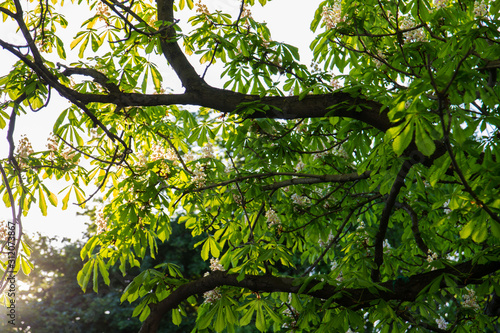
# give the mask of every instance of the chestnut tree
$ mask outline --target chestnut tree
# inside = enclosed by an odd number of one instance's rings
[[[18,60],[0,79],[0,127],[6,128],[9,153],[1,161],[3,201],[12,209],[11,226],[4,225],[3,292],[10,270],[30,272],[29,248],[23,243],[21,217],[35,204],[45,213],[49,204],[65,209],[72,200],[82,206],[94,197],[103,197],[104,205],[97,215],[97,230],[80,253],[85,262],[76,279],[85,291],[90,281],[96,292],[100,279],[109,284],[109,270],[117,264],[123,275],[147,255],[155,256],[159,242],[171,242],[171,223],[181,223],[192,237],[202,237],[195,247],[202,259],[210,263],[211,271],[196,280],[184,278],[176,265],[166,262],[139,274],[125,289],[120,300],[137,303],[134,314],[143,321],[141,332],[155,332],[164,316],[180,324],[187,307],[198,310],[195,331],[236,332],[240,326],[252,325],[261,331],[322,332],[480,332],[498,330],[500,250],[500,115],[497,70],[500,65],[500,2],[461,0],[329,0],[321,2],[311,20],[313,65],[301,63],[298,47],[274,40],[268,26],[252,17],[252,6],[267,6],[267,0],[233,2],[237,9],[231,14],[192,0],[79,0],[64,4],[90,14],[71,41],[60,34],[69,23],[61,11],[62,1],[32,1],[6,0],[0,3],[0,54],[9,53]],[[46,150],[33,152],[27,137],[14,143],[16,120],[22,113],[45,112],[54,93],[70,102],[61,108]],[[162,70],[168,64],[184,88],[172,92]],[[52,192],[45,179],[68,181],[68,187],[59,195]],[[16,27],[18,40],[12,41],[2,26]],[[209,80],[205,73],[215,70],[220,80]],[[17,236],[13,245],[8,233],[14,228]],[[6,254],[13,247],[17,260]],[[88,184],[95,188],[83,193]]]

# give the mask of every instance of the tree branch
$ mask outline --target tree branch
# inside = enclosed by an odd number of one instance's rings
[[[413,165],[413,161],[406,160],[398,173],[391,189],[382,213],[380,220],[379,229],[375,237],[375,249],[374,260],[376,267],[372,271],[371,277],[374,282],[380,281],[380,268],[383,262],[383,244],[388,226],[390,217],[398,195],[401,189],[404,185],[404,181],[409,171]]]
[[[437,270],[411,276],[406,280],[398,279],[381,283],[379,289],[371,287],[342,289],[334,285],[325,284],[319,289],[311,291],[321,281],[317,280],[312,281],[300,293],[323,300],[335,296],[334,304],[355,309],[366,308],[378,303],[371,303],[371,301],[382,299],[386,301],[395,300],[404,302],[409,301],[414,301],[422,290],[434,280],[444,274],[456,276],[455,282],[464,287],[470,284],[478,284],[482,282],[482,278],[500,269],[500,259],[483,264],[479,264],[469,261]],[[256,292],[281,292],[298,294],[302,287],[301,279],[286,277],[279,277],[268,275],[246,275],[243,280],[238,281],[239,274],[232,274],[220,271],[216,271],[207,276],[180,286],[170,294],[167,298],[156,304],[150,304],[151,313],[142,325],[140,333],[156,333],[162,317],[171,310],[176,308],[190,296],[202,294],[217,287],[224,286],[231,286],[247,289]],[[447,287],[443,278],[441,284],[442,288]]]

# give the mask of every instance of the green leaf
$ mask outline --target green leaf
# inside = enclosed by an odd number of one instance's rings
[[[468,238],[472,233],[474,229],[475,225],[475,221],[471,221],[465,225],[460,231],[459,233],[461,238],[464,239]]]
[[[182,321],[182,317],[180,313],[179,309],[173,309],[172,312],[172,321],[175,325],[179,326],[180,325]]]
[[[45,216],[47,215],[47,207],[45,197],[43,193],[43,192],[42,188],[39,188],[39,207],[44,217]]]
[[[472,233],[472,240],[476,242],[477,243],[481,243],[485,241],[488,235],[488,229],[486,223],[482,223],[474,229]]]
[[[434,152],[436,148],[434,143],[433,141],[428,134],[421,125],[417,125],[416,128],[415,139],[417,147],[420,152],[426,156],[431,156]]]
[[[393,144],[393,149],[394,151],[398,156],[401,155],[408,146],[412,140],[413,139],[413,135],[414,127],[411,122],[407,122],[406,126],[402,132],[394,139]]]
[[[498,223],[492,220],[490,225],[491,231],[495,238],[500,238],[500,223]]]

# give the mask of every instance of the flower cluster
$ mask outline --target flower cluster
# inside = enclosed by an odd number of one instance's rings
[[[195,183],[197,187],[201,187],[205,186],[206,179],[206,175],[204,171],[204,168],[198,163],[197,163],[193,171],[193,173],[192,182]]]
[[[463,306],[466,307],[472,308],[475,310],[479,310],[480,308],[476,300],[476,298],[474,290],[468,289],[467,288],[468,293],[464,295],[463,296]]]
[[[61,155],[64,159],[68,161],[72,161],[76,155],[77,153],[78,152],[70,147],[66,147],[61,153]],[[77,164],[79,163],[79,159],[74,163]]]
[[[425,37],[424,32],[422,28],[414,29],[415,25],[411,18],[406,16],[401,19],[400,24],[400,30],[404,30],[413,29],[408,31],[404,32],[404,37],[406,42],[420,42],[425,40]]]
[[[344,17],[342,15],[341,10],[341,6],[340,2],[336,2],[332,7],[326,6],[323,7],[321,15],[325,25],[327,29],[334,29],[337,25],[337,24],[342,22],[344,21]]]
[[[204,303],[213,304],[217,302],[221,297],[222,296],[219,287],[214,288],[216,289],[210,290],[208,291],[203,294],[204,300],[205,298]]]
[[[314,154],[313,156],[313,160],[319,159],[323,158],[323,157],[328,155],[330,153],[327,151],[322,151],[324,152],[319,152]]]
[[[50,152],[49,156],[49,160],[53,161],[55,158],[56,153],[58,149],[58,139],[52,132],[47,140],[47,148]]]
[[[103,3],[99,2],[96,8],[96,17],[98,17],[98,20],[101,20],[105,22],[107,26],[108,24],[109,26],[108,16],[109,18],[110,14],[108,6],[104,5]]]
[[[294,203],[301,206],[304,206],[310,203],[310,199],[304,196],[300,196],[295,193],[294,193],[291,198]]]
[[[332,89],[337,90],[342,88],[342,85],[338,79],[334,78],[332,78],[330,82],[330,87],[331,85]]]
[[[107,227],[108,224],[107,219],[104,215],[103,209],[101,206],[101,208],[96,210],[95,215],[95,223],[97,227],[97,234],[104,233],[102,232],[106,231]]]
[[[448,325],[443,317],[439,317],[441,318],[435,320],[438,326],[438,328],[443,329],[447,329],[447,327]]]
[[[3,241],[7,239],[8,235],[8,230],[6,220],[0,220],[0,241]]]
[[[166,155],[167,155],[166,151],[164,147],[156,144],[153,144],[150,156],[152,161],[162,160],[166,159]]]
[[[214,304],[216,302],[221,298],[221,292],[219,287],[217,287],[212,290],[208,291],[203,294],[204,300],[205,298],[204,303]],[[210,270],[213,271],[225,271],[224,267],[222,266],[217,258],[211,258],[210,261]],[[211,273],[207,272],[203,276],[207,276]]]
[[[278,216],[274,210],[272,209],[270,209],[266,212],[265,217],[266,217],[268,226],[271,227],[275,225],[280,226],[281,224],[281,222]]]
[[[429,249],[427,253],[428,255],[426,259],[428,263],[429,262],[430,263],[438,259],[438,257],[436,253],[434,253]]]
[[[208,10],[208,7],[204,4],[202,4],[201,0],[199,0],[198,3],[195,4],[196,8],[196,12],[199,14],[203,14],[208,15],[210,14]]]
[[[376,67],[377,68],[379,68],[384,64],[383,59],[384,61],[384,56],[382,52],[379,50],[378,49],[376,56],[373,56],[373,61]]]
[[[435,0],[434,3],[434,4],[436,8],[436,9],[440,9],[444,8],[448,6],[448,0]]]
[[[18,162],[21,168],[25,168],[27,165],[24,160],[34,153],[32,146],[29,140],[26,136],[27,135],[22,135],[17,148],[16,153],[18,156]]]
[[[211,258],[210,261],[210,270],[213,271],[225,271],[225,270],[221,263],[220,265],[219,259],[215,258]]]
[[[213,151],[213,147],[212,144],[208,143],[202,148],[202,158],[214,158],[215,156]]]
[[[485,17],[487,15],[488,11],[488,5],[487,5],[485,0],[481,0],[483,1],[475,1],[474,4],[474,10],[473,8],[474,16],[477,18]]]

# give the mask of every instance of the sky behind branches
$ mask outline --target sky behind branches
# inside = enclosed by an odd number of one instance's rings
[[[309,46],[314,37],[309,26],[320,1],[282,0],[273,0],[264,7],[256,4],[252,9],[252,15],[255,20],[268,23],[273,40],[292,44],[300,49],[302,63],[307,65],[311,64],[312,56]],[[73,196],[67,210],[62,211],[60,201],[58,207],[48,206],[47,216],[43,216],[37,204],[33,204],[28,215],[22,219],[25,232],[32,234],[38,232],[48,236],[68,237],[74,240],[82,237],[82,232],[86,230],[87,217],[77,216],[77,212],[84,211],[74,204],[76,200]],[[35,151],[46,150],[47,139],[51,133],[53,124],[61,112],[70,105],[54,91],[48,106],[38,112],[29,112],[17,118],[14,136],[16,144],[23,135],[27,135]],[[80,28],[81,22],[91,15],[82,15],[85,5],[77,6],[66,2],[62,10],[69,23],[67,29],[58,29],[58,34],[65,43],[67,60],[58,60],[56,51],[47,58],[55,62],[60,62],[66,65],[78,60],[78,45],[74,50],[70,50],[69,44]],[[164,59],[159,57],[158,61],[151,59],[157,63],[164,78],[163,87],[171,89],[175,92],[182,92],[182,88],[174,73],[165,64]],[[240,4],[240,0],[204,0],[210,11],[218,9],[229,13],[235,18],[238,12]],[[22,45],[24,41],[16,31],[15,25],[8,22],[0,22],[0,38],[15,44]],[[221,88],[224,82],[220,78],[222,65],[220,62],[209,67],[206,77],[207,83]],[[16,60],[10,53],[0,48],[0,76],[6,75]],[[181,12],[179,24],[185,34],[193,30],[187,19],[195,14],[195,8],[191,11],[185,10]],[[2,138],[0,142],[0,156],[5,159],[8,155],[7,132],[7,127],[0,131]],[[47,184],[52,193],[57,193],[67,187],[70,183],[49,180]],[[0,203],[0,220],[11,220],[11,209]],[[201,76],[206,66],[199,64],[192,56],[191,61]],[[25,1],[25,10],[32,7],[36,4]],[[89,187],[86,191],[86,195],[93,193],[95,187]],[[81,159],[81,163],[88,163],[88,160]],[[93,55],[86,52],[85,57]]]

